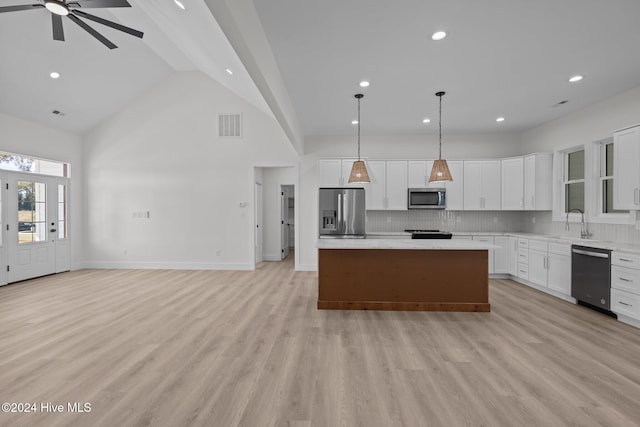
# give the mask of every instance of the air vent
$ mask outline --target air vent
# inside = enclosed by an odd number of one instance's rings
[[[63,117],[67,114],[58,110],[54,110],[53,109],[52,114],[57,115],[61,117]]]
[[[242,114],[219,114],[219,136],[221,137],[242,138]]]

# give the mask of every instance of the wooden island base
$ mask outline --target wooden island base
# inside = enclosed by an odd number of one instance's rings
[[[318,309],[381,310],[414,311],[435,311],[490,312],[488,296],[488,250],[417,250],[369,249],[319,249],[319,278]]]

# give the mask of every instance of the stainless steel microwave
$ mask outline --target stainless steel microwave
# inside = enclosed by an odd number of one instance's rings
[[[446,209],[446,188],[408,188],[408,209]]]

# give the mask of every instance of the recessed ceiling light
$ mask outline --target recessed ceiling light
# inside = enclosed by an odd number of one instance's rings
[[[61,76],[60,75],[58,72],[51,72],[50,75],[51,78],[53,79],[57,79]]]
[[[62,1],[56,0],[46,0],[45,5],[46,9],[53,13],[57,15],[65,16],[69,14],[69,9],[66,4]]]
[[[576,76],[572,76],[569,80],[569,82],[573,83],[581,81],[584,77],[581,75],[574,75]]]
[[[503,117],[498,117],[497,119],[496,117],[496,122],[502,122],[506,119]]]
[[[233,71],[228,68],[226,68],[226,72],[230,75],[233,75]]]
[[[422,120],[422,124],[423,123],[427,124],[430,123],[431,120],[428,118],[426,118]]]
[[[438,31],[433,34],[431,38],[433,39],[431,40],[438,41],[443,39],[447,36],[446,32],[442,31]]]
[[[363,87],[368,87],[370,84],[370,82],[366,81],[361,81],[359,84],[359,86],[365,88]]]
[[[353,120],[351,123],[354,125],[358,124],[358,120]]]
[[[186,8],[182,2],[178,0],[174,0],[174,2],[177,6],[183,10],[186,10]]]

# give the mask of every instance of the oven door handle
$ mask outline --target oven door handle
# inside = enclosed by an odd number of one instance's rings
[[[593,252],[585,251],[577,249],[572,249],[572,252],[577,254],[594,257],[605,258],[609,258],[609,255],[607,254],[597,252]]]

